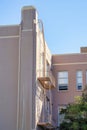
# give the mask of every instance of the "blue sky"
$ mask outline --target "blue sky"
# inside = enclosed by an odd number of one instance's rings
[[[0,25],[13,24],[19,24],[21,19],[21,8],[26,5],[34,5],[37,9],[39,14],[39,18],[43,20],[45,33],[45,38],[50,49],[52,54],[71,53],[76,53],[80,52],[80,47],[83,46],[87,46],[87,0],[1,0],[0,3]]]

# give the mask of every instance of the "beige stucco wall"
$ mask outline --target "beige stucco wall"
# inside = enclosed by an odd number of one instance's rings
[[[21,21],[19,25],[3,26],[0,27],[0,107],[0,130],[32,130],[37,129],[37,123],[46,121],[46,114],[47,114],[45,110],[46,106],[46,102],[45,101],[47,96],[51,99],[50,94],[51,96],[51,90],[45,90],[38,80],[38,76],[39,77],[43,75],[43,70],[45,67],[45,76],[47,73],[47,62],[49,65],[49,71],[51,68],[51,54],[46,42],[43,38],[43,34],[39,27],[38,17],[37,12],[35,8],[31,6],[27,6],[22,8],[21,17]],[[45,63],[44,60],[44,53],[45,55]],[[45,50],[44,48],[45,45]]]
[[[31,130],[35,128],[34,124],[35,116],[35,111],[33,111],[35,108],[35,95],[33,95],[33,91],[35,87],[35,83],[36,79],[35,75],[36,63],[36,26],[34,22],[34,19],[36,19],[36,10],[34,7],[30,6],[31,7],[25,7],[22,9],[22,13],[21,22],[19,25],[5,26],[1,26],[0,29],[0,130]]]
[[[4,26],[6,27],[0,26],[0,130],[14,130],[16,129],[17,115],[17,99],[18,75],[18,45],[19,39],[18,35],[19,27],[17,26]]]

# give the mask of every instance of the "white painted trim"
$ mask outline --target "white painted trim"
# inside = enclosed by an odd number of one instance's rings
[[[25,29],[21,31],[27,32],[28,31],[33,31],[33,29]]]
[[[16,27],[14,26],[19,27],[19,24],[15,24],[11,25],[7,24],[9,25],[3,25],[5,24],[1,25],[0,24],[0,28],[3,27]]]
[[[53,66],[66,65],[79,65],[77,64],[81,65],[80,64],[84,65],[82,64],[87,64],[87,62],[76,62],[74,63],[59,63],[53,64]]]
[[[13,36],[0,36],[0,39],[4,39],[7,38],[5,39],[10,38],[19,38],[19,35],[15,35]]]

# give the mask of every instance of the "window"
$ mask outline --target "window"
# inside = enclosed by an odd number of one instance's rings
[[[87,69],[86,71],[86,86],[87,84]]]
[[[58,126],[60,126],[60,125],[64,120],[64,118],[65,114],[60,114],[60,113],[62,109],[66,109],[66,106],[59,106],[58,109]]]
[[[77,90],[82,90],[82,71],[77,71],[77,76],[76,74],[77,78]]]
[[[61,71],[63,72],[58,72],[58,89],[61,90],[68,90],[68,72],[66,71]]]

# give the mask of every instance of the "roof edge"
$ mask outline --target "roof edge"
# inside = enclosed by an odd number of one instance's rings
[[[35,7],[31,5],[32,6],[23,6],[21,10],[23,11],[24,10],[28,10],[32,9],[36,10],[36,8]]]

